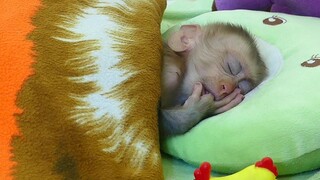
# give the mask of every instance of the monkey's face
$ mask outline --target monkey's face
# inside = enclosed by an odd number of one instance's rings
[[[258,51],[255,46],[251,46],[247,41],[235,36],[228,36],[228,38],[218,41],[206,38],[207,40],[203,39],[189,52],[188,59],[189,63],[188,66],[194,66],[194,68],[187,68],[191,71],[194,69],[194,72],[188,72],[193,74],[196,78],[193,80],[202,82],[204,89],[203,94],[210,93],[215,97],[215,100],[220,100],[233,92],[237,88],[241,89],[242,94],[246,94],[259,84],[265,76],[266,72],[265,66],[259,55]]]
[[[190,83],[193,84],[199,81],[204,85],[203,94],[210,93],[215,97],[215,100],[220,100],[233,92],[236,88],[240,88],[243,94],[247,93],[255,87],[255,85],[250,77],[250,75],[253,71],[246,60],[238,57],[242,57],[239,55],[233,55],[229,53],[222,52],[216,51],[207,51],[203,49],[196,51],[191,52],[189,56],[191,58],[188,66],[194,66],[194,68],[188,68],[190,74],[197,78],[193,78],[194,82]]]
[[[188,86],[192,90],[193,85],[197,82],[201,82],[204,88],[203,93],[211,93],[215,98],[215,100],[221,100],[235,90],[235,88],[240,88],[243,94],[247,93],[255,87],[265,78],[267,73],[265,65],[260,56],[254,40],[249,33],[242,28],[241,27],[228,24],[212,24],[201,27],[198,25],[192,25],[182,26],[181,29],[172,36],[169,41],[169,45],[175,52],[183,52],[187,60],[187,69],[184,87]]]

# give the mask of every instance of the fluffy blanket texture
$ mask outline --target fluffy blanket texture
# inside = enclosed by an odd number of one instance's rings
[[[157,109],[160,92],[160,65],[162,47],[160,31],[160,23],[166,4],[165,0],[141,0],[137,1],[125,0],[59,0],[35,0],[27,1],[10,0],[1,2],[0,22],[5,25],[0,27],[1,57],[1,93],[1,107],[5,107],[1,122],[1,164],[1,179],[150,179],[163,179],[157,127]],[[13,162],[9,159],[13,155]]]

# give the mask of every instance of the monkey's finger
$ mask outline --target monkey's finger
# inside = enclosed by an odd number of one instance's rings
[[[200,99],[201,94],[202,90],[202,84],[198,82],[198,83],[195,84],[193,88],[193,92],[192,93],[185,102],[183,106],[183,107],[187,107],[192,105],[199,101]]]
[[[238,94],[231,102],[222,107],[217,109],[215,112],[215,114],[223,113],[224,112],[231,109],[232,108],[241,103],[244,98],[245,97],[241,94]]]
[[[202,93],[203,86],[202,85],[200,82],[197,82],[194,86],[192,94],[190,97],[192,97],[198,100],[199,100]]]
[[[221,100],[219,101],[215,101],[215,105],[217,108],[222,107],[228,104],[234,99],[241,93],[241,89],[238,88],[236,89],[230,94]]]
[[[210,102],[212,103],[214,100],[214,96],[210,94],[206,94],[201,96],[201,100],[199,101],[203,101]]]

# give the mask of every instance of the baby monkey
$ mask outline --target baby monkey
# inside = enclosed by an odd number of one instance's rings
[[[182,25],[179,31],[172,33],[167,42],[164,42],[164,51],[162,75],[162,82],[161,105],[159,116],[160,131],[163,136],[182,134],[186,132],[202,120],[206,118],[226,111],[238,105],[243,99],[245,94],[257,86],[266,76],[267,72],[266,67],[260,56],[254,39],[246,30],[239,26],[228,24],[215,23],[203,26],[195,25]]]

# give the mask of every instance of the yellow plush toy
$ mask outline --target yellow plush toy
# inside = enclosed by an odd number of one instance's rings
[[[248,166],[248,167],[234,174],[228,176],[222,177],[212,177],[210,176],[211,168],[211,164],[207,162],[202,163],[200,167],[194,171],[194,174],[195,180],[252,180],[256,179],[261,180],[275,180],[278,174],[276,166],[273,164],[273,160],[271,158],[267,157],[265,158],[264,158],[260,161],[256,162],[255,165]]]

